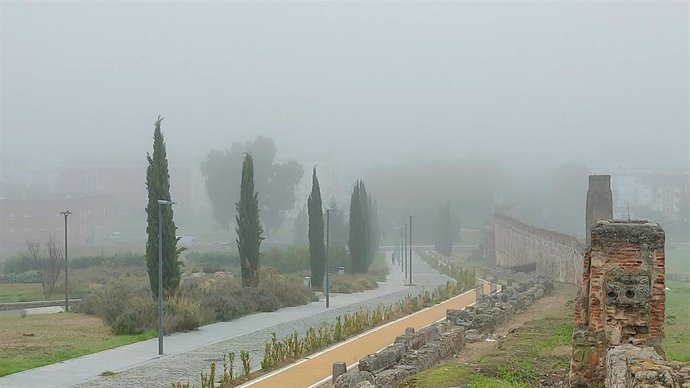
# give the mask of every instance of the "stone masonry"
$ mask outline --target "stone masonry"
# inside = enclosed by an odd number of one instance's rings
[[[590,245],[590,234],[592,226],[599,220],[604,219],[613,219],[613,214],[612,193],[610,187],[610,175],[590,175],[586,201],[586,231],[587,245]]]
[[[460,352],[466,343],[483,341],[495,330],[497,326],[504,323],[553,289],[552,281],[535,274],[515,273],[506,269],[500,269],[513,278],[520,278],[521,280],[501,291],[486,295],[478,294],[476,303],[461,310],[447,309],[445,321],[436,323],[416,331],[410,327],[403,335],[396,338],[393,344],[376,353],[366,356],[359,361],[358,367],[334,376],[335,388],[346,388],[365,387],[388,388],[398,387],[410,376],[438,364],[442,360]],[[342,372],[346,369],[338,364],[338,369]]]
[[[574,317],[573,350],[570,372],[570,387],[585,387],[604,383],[606,376],[606,355],[609,349],[615,346],[626,344],[652,347],[662,354],[660,344],[664,334],[663,326],[665,309],[664,262],[664,232],[658,224],[644,221],[599,220],[591,231],[591,245],[584,255],[581,287],[576,301]]]
[[[582,261],[582,255],[585,249],[584,245],[574,237],[526,224],[514,218],[496,212],[494,216],[494,248],[493,252],[495,260],[494,264],[502,267],[523,270],[534,270],[539,274],[547,277],[556,281],[578,284],[581,279]]]
[[[609,388],[628,388],[657,387],[690,388],[690,363],[671,362],[665,360],[652,347],[640,347],[627,344],[611,348],[608,352],[606,357],[607,371],[605,386]]]

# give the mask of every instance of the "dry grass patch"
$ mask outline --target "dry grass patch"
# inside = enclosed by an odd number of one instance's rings
[[[0,303],[24,302],[45,300],[43,293],[42,287],[40,283],[11,283],[7,284],[0,284]],[[52,300],[57,300],[64,298],[64,294],[61,294],[61,290],[57,290],[47,299]]]
[[[114,336],[108,326],[99,318],[82,314],[66,313],[42,315],[31,315],[24,317],[0,317],[0,376],[53,363],[154,337],[156,332],[151,331],[135,336]]]

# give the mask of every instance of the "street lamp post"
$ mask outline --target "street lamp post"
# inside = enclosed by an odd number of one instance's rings
[[[326,256],[325,265],[325,288],[326,308],[329,308],[330,304],[329,295],[329,287],[330,289],[329,280],[329,233],[330,217],[330,213],[331,209],[327,209],[326,212],[327,217],[326,224],[326,249],[325,258]]]
[[[64,215],[64,240],[65,262],[65,270],[64,268],[65,274],[65,312],[69,311],[68,287],[68,259],[67,236],[67,219],[70,214],[73,214],[68,210],[64,210],[66,211],[59,213]]]
[[[158,204],[158,220],[159,242],[158,274],[158,341],[159,355],[163,355],[163,292],[162,259],[162,205],[174,205],[176,202],[165,200],[157,200]]]

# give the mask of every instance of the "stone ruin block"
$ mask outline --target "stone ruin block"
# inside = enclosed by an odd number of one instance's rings
[[[399,362],[405,352],[405,346],[401,343],[395,343],[374,354],[371,354],[359,361],[359,370],[374,373],[392,366]]]
[[[573,352],[570,371],[570,386],[575,387],[585,387],[604,383],[607,370],[605,359],[608,348],[619,345],[650,346],[658,349],[664,334],[665,291],[664,280],[665,264],[664,247],[665,237],[664,232],[658,224],[644,221],[599,220],[591,231],[591,245],[584,255],[582,281],[575,307],[573,341]]]
[[[652,347],[640,347],[627,344],[608,349],[606,358],[607,372],[605,384],[606,388],[669,387],[690,387],[690,364],[685,365],[677,362],[670,362],[665,360]]]
[[[353,369],[341,375],[337,379],[335,383],[335,388],[355,388],[363,382],[374,383],[374,376],[372,373],[364,371],[360,371],[356,369]]]
[[[407,333],[403,336],[399,336],[395,339],[394,344],[403,344],[405,351],[416,350],[423,346],[429,342],[437,340],[445,329],[445,323],[438,323],[433,325],[423,328],[416,332]]]
[[[384,371],[376,375],[374,383],[376,387],[385,388],[389,388],[396,387],[403,381],[410,376],[418,372],[417,368],[407,365],[397,365],[390,369]]]

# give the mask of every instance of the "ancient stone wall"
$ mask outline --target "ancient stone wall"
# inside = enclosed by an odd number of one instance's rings
[[[535,227],[521,222],[513,218],[497,213],[494,218],[494,247],[495,264],[502,267],[515,268],[526,268],[533,266],[537,273],[557,281],[577,284],[581,281],[582,265],[582,255],[585,249],[584,245],[574,237],[548,230]]]
[[[405,334],[396,338],[393,344],[376,353],[366,356],[359,361],[358,367],[347,371],[342,364],[337,368],[339,374],[333,376],[336,388],[370,387],[385,388],[397,387],[408,377],[433,366],[461,350],[467,342],[483,341],[499,324],[503,323],[545,295],[553,286],[549,280],[534,274],[515,274],[521,281],[502,291],[486,295],[479,295],[475,304],[462,310],[447,310],[446,320],[418,330],[407,329]]]
[[[627,221],[601,220],[591,229],[591,246],[584,255],[581,287],[575,304],[573,342],[573,356],[571,360],[570,383],[572,387],[584,387],[604,383],[606,375],[606,355],[610,347],[625,344],[654,347],[658,349],[664,334],[663,329],[665,306],[664,269],[664,232],[658,224],[645,221]]]

